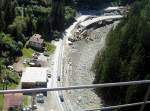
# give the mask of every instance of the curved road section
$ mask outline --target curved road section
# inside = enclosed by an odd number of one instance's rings
[[[48,62],[49,62],[49,66],[48,69],[51,70],[51,78],[48,79],[47,87],[49,88],[53,88],[62,86],[62,70],[63,64],[64,52],[64,48],[67,43],[68,43],[67,38],[71,36],[72,36],[71,32],[75,27],[77,24],[85,20],[90,16],[88,15],[83,15],[79,17],[78,17],[74,23],[68,28],[62,36],[63,36],[63,39],[61,39],[57,42],[54,42],[55,46],[56,44],[56,49],[54,53]],[[38,108],[37,111],[75,111],[73,110],[72,110],[71,106],[72,105],[65,101],[69,101],[70,100],[64,97],[64,96],[62,91],[57,91],[53,92],[48,92],[47,98],[46,96],[44,99],[44,104],[38,104]],[[61,102],[60,97],[61,96],[63,96],[64,98],[64,102]],[[60,81],[59,79],[60,77]]]
[[[80,17],[76,18],[76,22],[73,23],[69,28],[65,30],[65,32],[62,36],[64,37],[58,41],[58,42],[53,43],[56,45],[56,49],[54,53],[49,62],[49,70],[51,70],[52,77],[48,79],[48,82],[47,87],[50,88],[50,87],[53,88],[62,86],[63,84],[62,78],[63,74],[62,72],[63,66],[64,53],[65,47],[68,43],[68,39],[67,38],[72,36],[71,32],[75,27],[78,24],[82,22],[87,21],[87,17],[88,18],[91,16],[89,15],[81,15]],[[38,111],[75,111],[72,107],[72,105],[69,98],[66,97],[68,96],[64,96],[62,91],[57,91],[53,92],[48,92],[48,96],[44,98],[46,99],[45,100],[44,104],[39,104],[38,107]],[[60,96],[64,98],[64,99],[63,103],[60,97]],[[66,74],[65,76],[67,76]]]

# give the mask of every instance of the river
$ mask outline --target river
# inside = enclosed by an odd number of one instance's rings
[[[102,50],[104,47],[105,43],[105,39],[108,33],[113,26],[115,24],[111,24],[111,25],[104,26],[92,31],[89,36],[94,40],[92,41],[82,40],[75,42],[71,46],[67,45],[67,42],[66,42],[64,50],[63,72],[63,86],[85,85],[92,84],[93,81],[95,76],[94,77],[94,73],[91,71],[91,67],[93,63],[93,62],[98,51],[102,51]],[[85,90],[80,90],[66,91],[66,94],[64,91],[64,93],[66,100],[67,98],[66,103],[71,111],[80,111],[84,109],[92,109],[99,108],[102,106],[102,102],[100,98],[97,96],[93,90],[87,90],[83,89]],[[75,27],[75,25],[82,21],[88,16],[91,16],[89,15],[81,15],[73,25],[66,30],[67,34],[66,32],[67,37],[73,36],[71,32]]]

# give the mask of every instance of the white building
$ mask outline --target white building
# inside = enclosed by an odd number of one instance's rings
[[[48,79],[47,76],[47,68],[37,67],[27,67],[25,71],[23,73],[21,79],[21,86],[23,89],[32,88],[36,88],[40,87],[44,88],[42,87],[46,88],[47,86]]]

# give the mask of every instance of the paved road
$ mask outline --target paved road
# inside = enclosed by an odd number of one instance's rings
[[[52,58],[51,59],[50,64],[53,64],[51,69],[49,66],[48,68],[53,71],[51,72],[52,76],[52,77],[48,79],[48,82],[47,87],[50,88],[48,87],[53,87],[53,88],[55,87],[62,86],[62,75],[63,61],[65,46],[66,45],[68,41],[67,40],[68,37],[72,36],[71,32],[75,27],[77,24],[83,21],[89,17],[89,15],[82,15],[82,16],[77,18],[77,21],[72,24],[68,29],[67,28],[64,35],[63,33],[63,39],[61,39],[57,42],[55,42],[56,48],[56,49]],[[45,100],[44,104],[38,104],[38,110],[36,111],[75,111],[75,110],[71,108],[71,104],[69,102],[69,98],[65,98],[65,101],[63,102],[60,101],[59,95],[63,95],[63,92],[48,92],[48,96],[44,98],[46,99]],[[58,76],[60,76],[60,81],[57,80]],[[67,97],[66,95],[65,97]]]
[[[60,62],[59,60],[60,56],[62,41],[61,39],[60,41],[56,42],[55,41],[56,49],[54,53],[54,54],[49,62],[49,66],[48,69],[51,70],[52,77],[48,79],[47,87],[49,88],[52,87],[56,87],[58,86],[57,75],[58,77],[58,72],[60,69],[59,70],[60,65],[59,67]],[[48,96],[44,98],[45,102],[44,100],[44,104],[38,104],[38,111],[52,111],[50,110],[55,111],[64,111],[62,105],[62,103],[60,101],[58,92],[48,92]]]

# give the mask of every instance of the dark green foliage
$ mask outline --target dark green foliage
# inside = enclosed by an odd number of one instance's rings
[[[51,21],[50,20],[52,30],[53,30],[56,31],[54,30],[60,31],[60,32],[64,30],[64,9],[65,11],[64,6],[64,0],[52,0],[52,6],[51,17],[50,15],[51,19],[50,17]]]
[[[148,0],[144,0],[134,3],[134,4],[130,11],[127,18],[120,23],[116,28],[116,29],[111,31],[108,36],[106,42],[106,47],[102,54],[98,54],[95,60],[95,62],[93,68],[94,72],[96,73],[96,77],[94,83],[116,82],[125,81],[139,80],[150,79],[150,68],[149,70],[150,62],[150,44],[149,46],[150,40],[150,1]],[[109,88],[105,89],[97,90],[101,93],[106,104],[112,105],[129,103],[142,101],[147,87],[145,86],[130,86],[128,87]],[[137,111],[139,107],[134,107],[132,108],[121,109],[118,111]],[[146,110],[144,111],[146,111],[150,110],[148,106]]]
[[[17,4],[16,0],[0,0],[0,31],[6,30],[8,25],[12,22],[15,17],[15,10],[14,10]]]
[[[92,9],[99,8],[99,7],[104,5],[105,4],[109,4],[114,3],[116,5],[124,5],[129,4],[135,1],[136,0],[74,0],[75,3],[77,7],[82,8],[83,7],[85,9]]]
[[[18,45],[10,36],[3,33],[0,33],[0,49],[1,47],[0,54],[1,60],[3,60],[2,64],[3,63],[4,64],[11,63],[14,59],[15,56],[19,56],[20,52],[20,47]]]
[[[76,18],[74,18],[76,14],[76,11],[72,8],[70,6],[66,6],[65,9],[65,27],[67,27],[76,20],[74,19]]]
[[[25,35],[27,31],[28,25],[27,27],[29,20],[29,19],[30,18],[26,17],[17,16],[11,25],[8,26],[8,29],[9,33],[13,35],[15,40],[18,41],[23,41],[21,42],[25,41]]]

